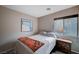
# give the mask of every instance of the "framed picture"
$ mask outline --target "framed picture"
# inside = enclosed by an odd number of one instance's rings
[[[28,32],[32,31],[32,21],[30,20],[26,20],[28,19],[21,18],[21,32]]]

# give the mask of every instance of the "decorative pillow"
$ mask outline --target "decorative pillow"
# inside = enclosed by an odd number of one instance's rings
[[[56,33],[52,32],[48,32],[47,35],[47,36],[57,38]]]
[[[20,41],[24,44],[28,46],[31,50],[32,48],[33,53],[34,52],[42,46],[45,44],[41,42],[27,37],[22,37],[18,39],[20,40],[18,41]]]
[[[48,33],[46,31],[42,31],[38,33],[44,35]]]
[[[63,33],[52,32],[48,32],[48,36],[56,38],[59,38],[63,36]]]

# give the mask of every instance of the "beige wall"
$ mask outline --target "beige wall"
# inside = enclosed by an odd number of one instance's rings
[[[16,39],[20,36],[26,35],[25,36],[33,34],[37,32],[38,28],[38,22],[37,18],[33,17],[34,16],[29,16],[29,15],[17,12],[4,7],[0,6],[0,37],[1,35],[0,40],[0,45],[4,45],[5,44],[6,45],[8,43],[8,46],[12,44],[9,44],[10,43],[16,41]],[[24,19],[32,20],[33,24],[33,31],[31,32],[26,33],[22,32],[21,31],[21,18],[26,18]]]
[[[39,29],[39,31],[44,30],[49,31],[53,31],[53,24],[54,18],[66,16],[75,14],[79,14],[79,6],[78,6],[71,8],[60,11],[49,15],[38,18],[38,21],[37,18],[33,17],[34,16],[29,16],[29,15],[14,11],[7,8],[5,8],[1,6],[0,7],[0,46],[3,45],[4,47],[5,48],[0,48],[0,50],[3,49],[5,50],[14,46],[14,42],[16,41],[19,36],[21,36],[26,35],[24,36],[30,35],[36,33]],[[25,18],[33,21],[33,31],[28,33],[21,32],[21,18]]]
[[[60,11],[46,16],[40,17],[38,21],[39,23],[38,22],[38,27],[39,31],[45,30],[46,31],[53,31],[54,27],[54,18],[56,18],[70,15],[79,14],[79,6],[76,6],[74,7]],[[79,52],[79,38],[69,37],[66,38],[69,38],[72,42],[72,44],[71,49],[76,51]],[[78,35],[79,33],[79,15],[78,17]],[[77,36],[79,37],[79,35]]]
[[[77,7],[74,7],[60,11],[46,16],[40,17],[38,21],[39,23],[38,28],[39,26],[39,30],[42,30],[53,31],[53,24],[54,18],[66,16],[71,15],[78,14],[79,12],[78,8],[79,6],[75,6]]]

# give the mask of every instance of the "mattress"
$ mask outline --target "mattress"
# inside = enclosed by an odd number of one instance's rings
[[[39,35],[33,35],[28,37],[31,38],[35,40],[37,40],[44,43],[44,45],[34,52],[26,46],[20,42],[19,43],[23,46],[24,46],[24,49],[26,49],[28,52],[36,54],[49,54],[55,46],[56,42],[56,38],[46,36],[38,34]],[[22,47],[22,48],[23,48],[23,47]]]

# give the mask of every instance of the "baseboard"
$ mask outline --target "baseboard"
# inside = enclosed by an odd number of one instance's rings
[[[79,54],[79,52],[75,51],[76,50],[71,50],[71,53],[74,54]]]
[[[0,52],[0,54],[5,54],[9,51],[13,50],[15,48],[11,48],[9,49],[8,49],[4,51]]]

